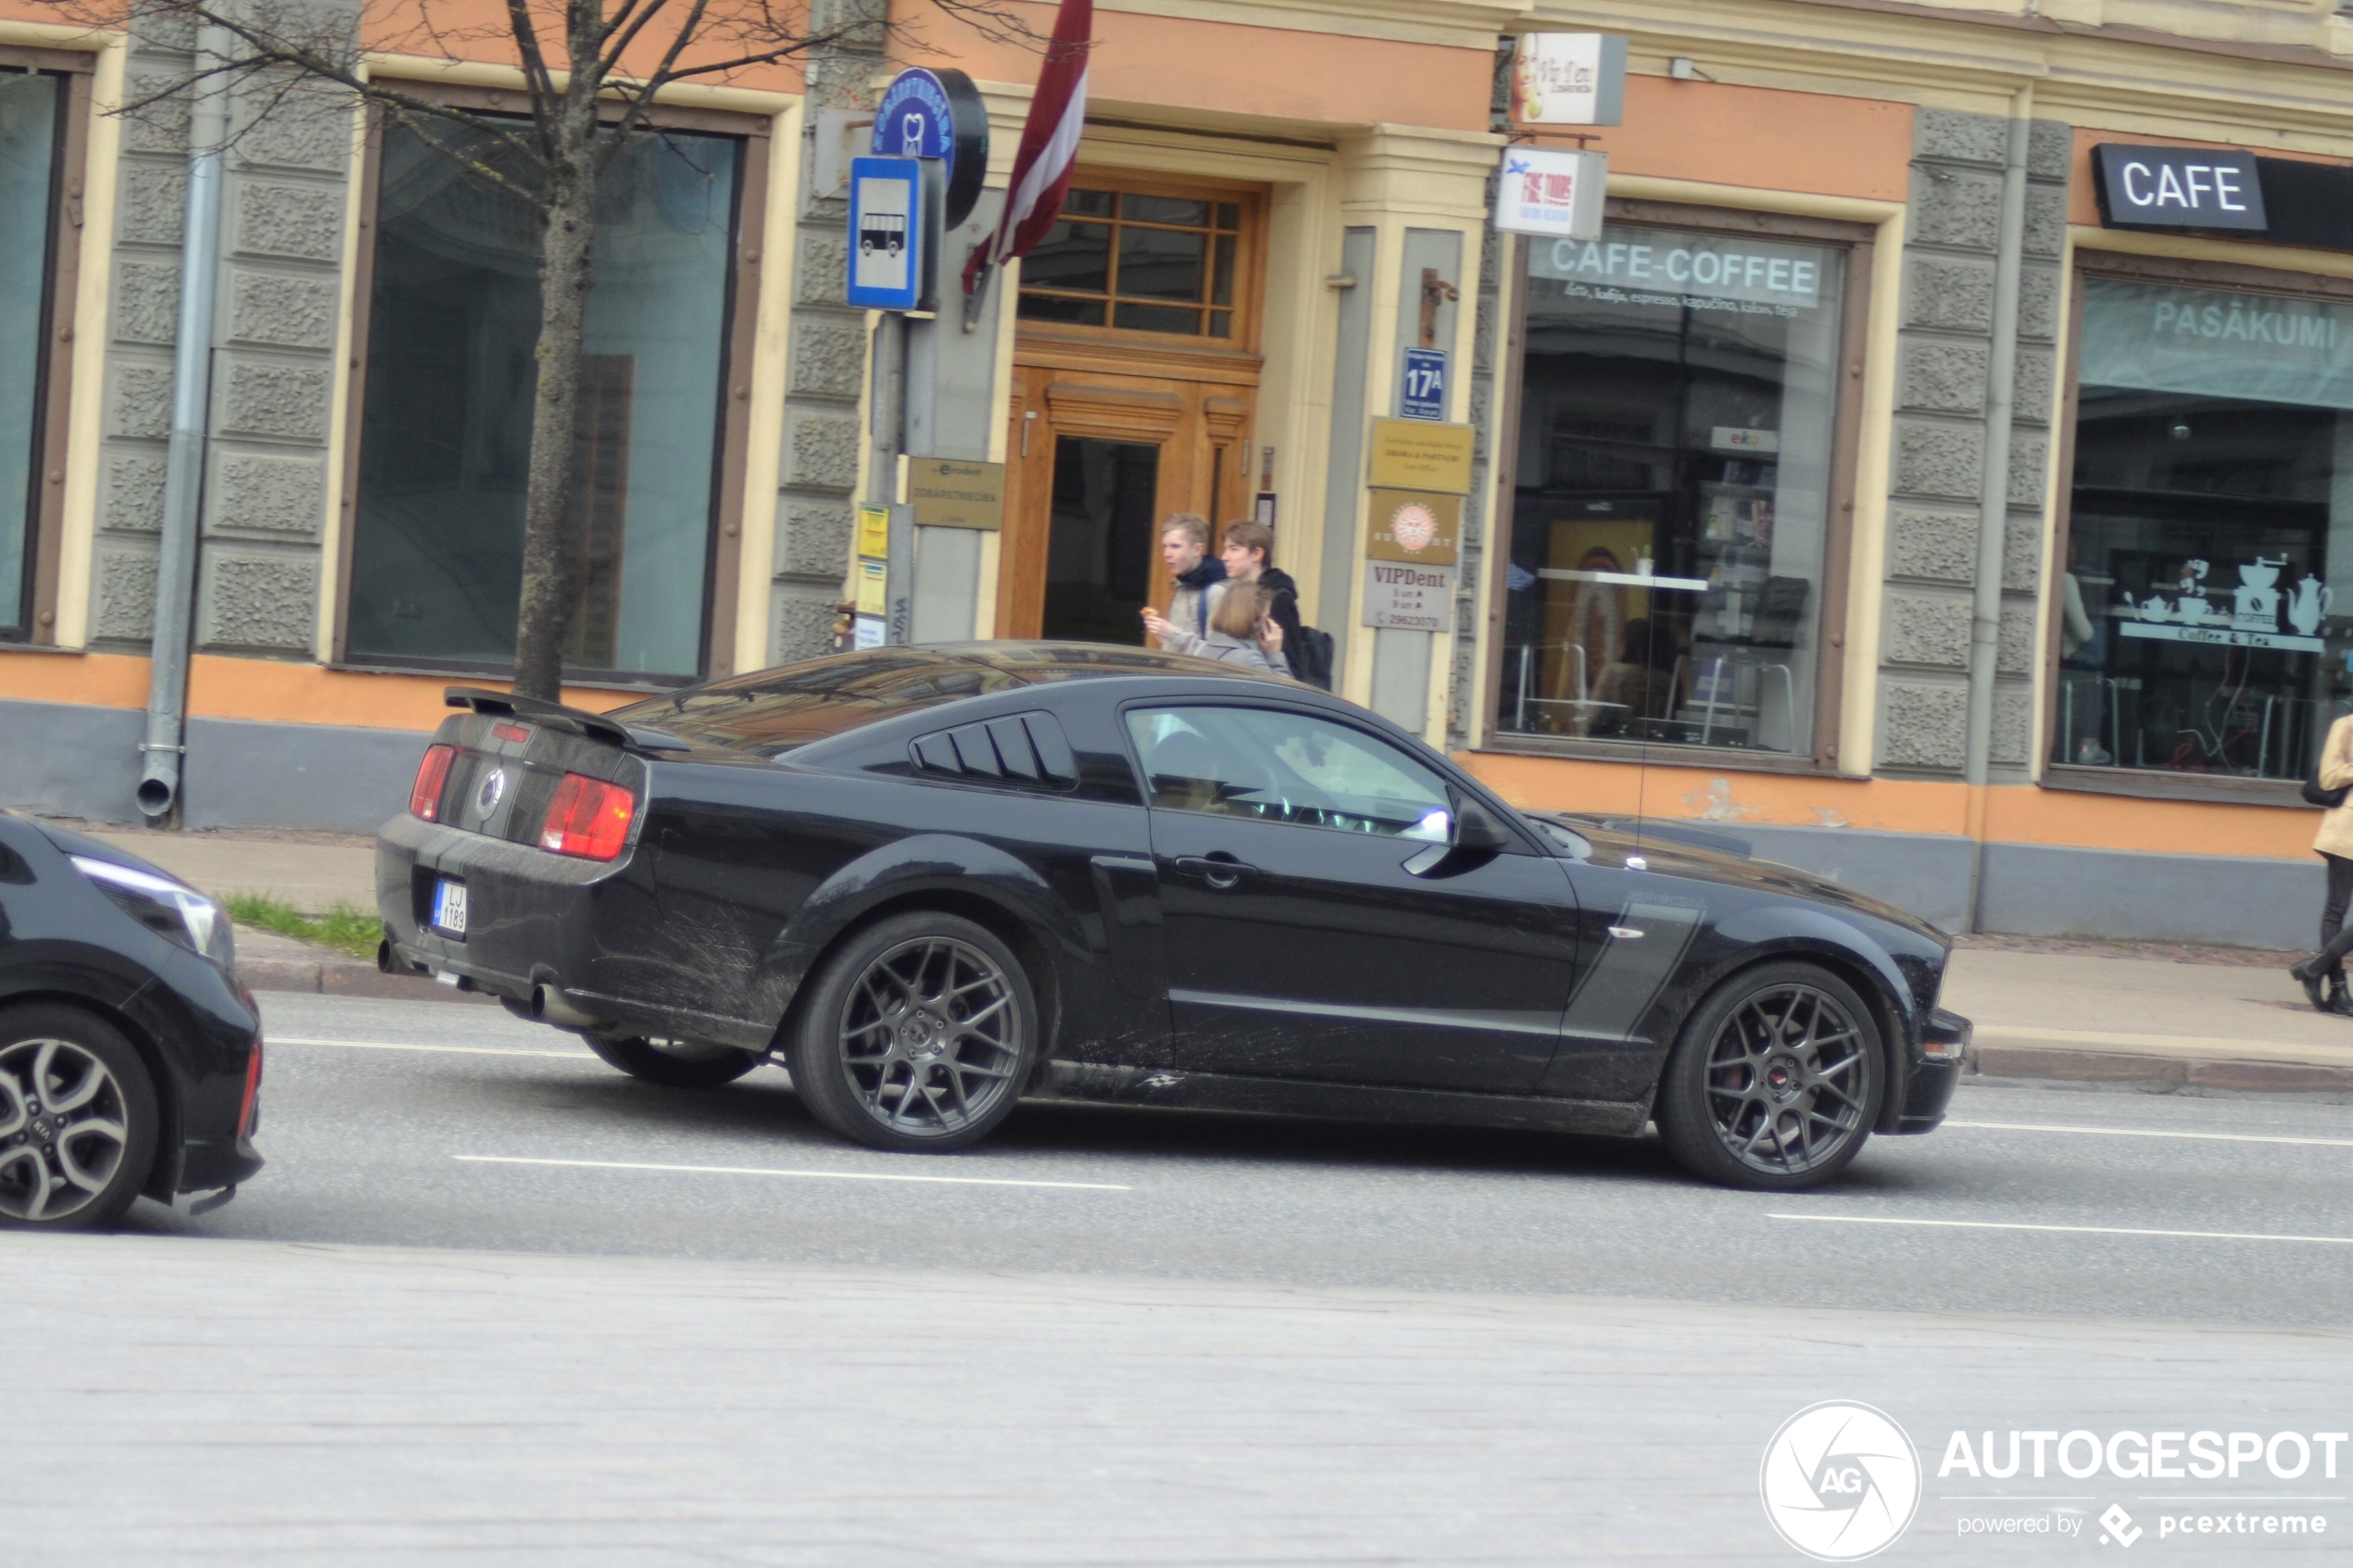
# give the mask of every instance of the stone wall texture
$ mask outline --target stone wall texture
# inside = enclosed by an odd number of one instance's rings
[[[2006,119],[1925,108],[1917,115],[1900,337],[1882,618],[1876,766],[1895,772],[1953,777],[1967,764],[1969,657],[1988,445],[2000,198],[2009,130]],[[2020,315],[2007,473],[1999,478],[2006,517],[1999,585],[2003,602],[1994,681],[1992,769],[2004,782],[2022,782],[2030,749],[2032,673],[2057,358],[2056,332],[2070,129],[2041,120],[2030,127]],[[1933,685],[1905,671],[1950,671]]]
[[[233,87],[224,166],[221,282],[214,330],[210,425],[200,527],[196,643],[205,649],[297,657],[312,648],[328,490],[324,460],[334,381],[343,220],[353,129],[343,95],[257,80]],[[133,46],[131,92],[167,94],[127,117],[120,174],[117,271],[108,337],[101,495],[91,624],[98,646],[144,645],[153,625],[156,540],[162,524],[185,210],[188,107],[182,86],[192,67],[192,31],[169,20],[146,31]],[[316,0],[291,0],[347,26],[353,14]]]
[[[842,30],[839,40],[812,53],[802,144],[774,152],[801,160],[794,242],[794,307],[789,333],[784,462],[779,494],[771,498],[776,520],[774,558],[768,563],[745,562],[745,571],[766,570],[771,577],[771,661],[783,662],[827,651],[848,568],[856,497],[861,488],[858,401],[868,376],[868,337],[863,312],[846,306],[848,204],[838,196],[814,194],[814,130],[821,108],[870,107],[871,83],[883,66],[885,0],[814,0],[811,24],[822,31]]]

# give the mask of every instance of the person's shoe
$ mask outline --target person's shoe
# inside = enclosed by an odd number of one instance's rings
[[[2315,1010],[2325,1012],[2333,1010],[2329,999],[2322,990],[2322,974],[2311,966],[2312,960],[2307,959],[2289,967],[2289,973],[2300,983],[2310,1004]]]
[[[2353,994],[2349,994],[2345,974],[2340,971],[2329,976],[2325,1005],[2322,1010],[2339,1016],[2353,1017]]]

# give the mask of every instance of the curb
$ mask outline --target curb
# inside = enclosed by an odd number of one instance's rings
[[[284,992],[410,1001],[498,1005],[497,998],[482,992],[460,990],[423,976],[394,975],[380,972],[374,965],[355,960],[241,960],[236,969],[239,981],[256,992]]]
[[[2256,1060],[2184,1058],[2002,1046],[1973,1046],[1969,1076],[2076,1082],[2133,1087],[2157,1092],[2284,1093],[2353,1095],[2353,1070],[2313,1064]]]

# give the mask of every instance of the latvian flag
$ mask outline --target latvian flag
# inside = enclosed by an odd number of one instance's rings
[[[1038,82],[1026,118],[1013,170],[1005,210],[991,239],[973,251],[963,273],[966,295],[973,296],[987,269],[1027,255],[1046,235],[1059,216],[1071,175],[1084,123],[1093,0],[1063,0]]]

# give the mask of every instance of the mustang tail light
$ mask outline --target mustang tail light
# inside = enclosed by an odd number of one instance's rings
[[[583,775],[567,773],[559,785],[545,820],[539,840],[541,848],[562,854],[601,860],[614,859],[624,847],[635,811],[635,797],[629,790]]]
[[[455,754],[455,746],[444,744],[436,744],[428,747],[421,762],[409,800],[409,809],[412,814],[427,822],[436,821],[439,802]]]

